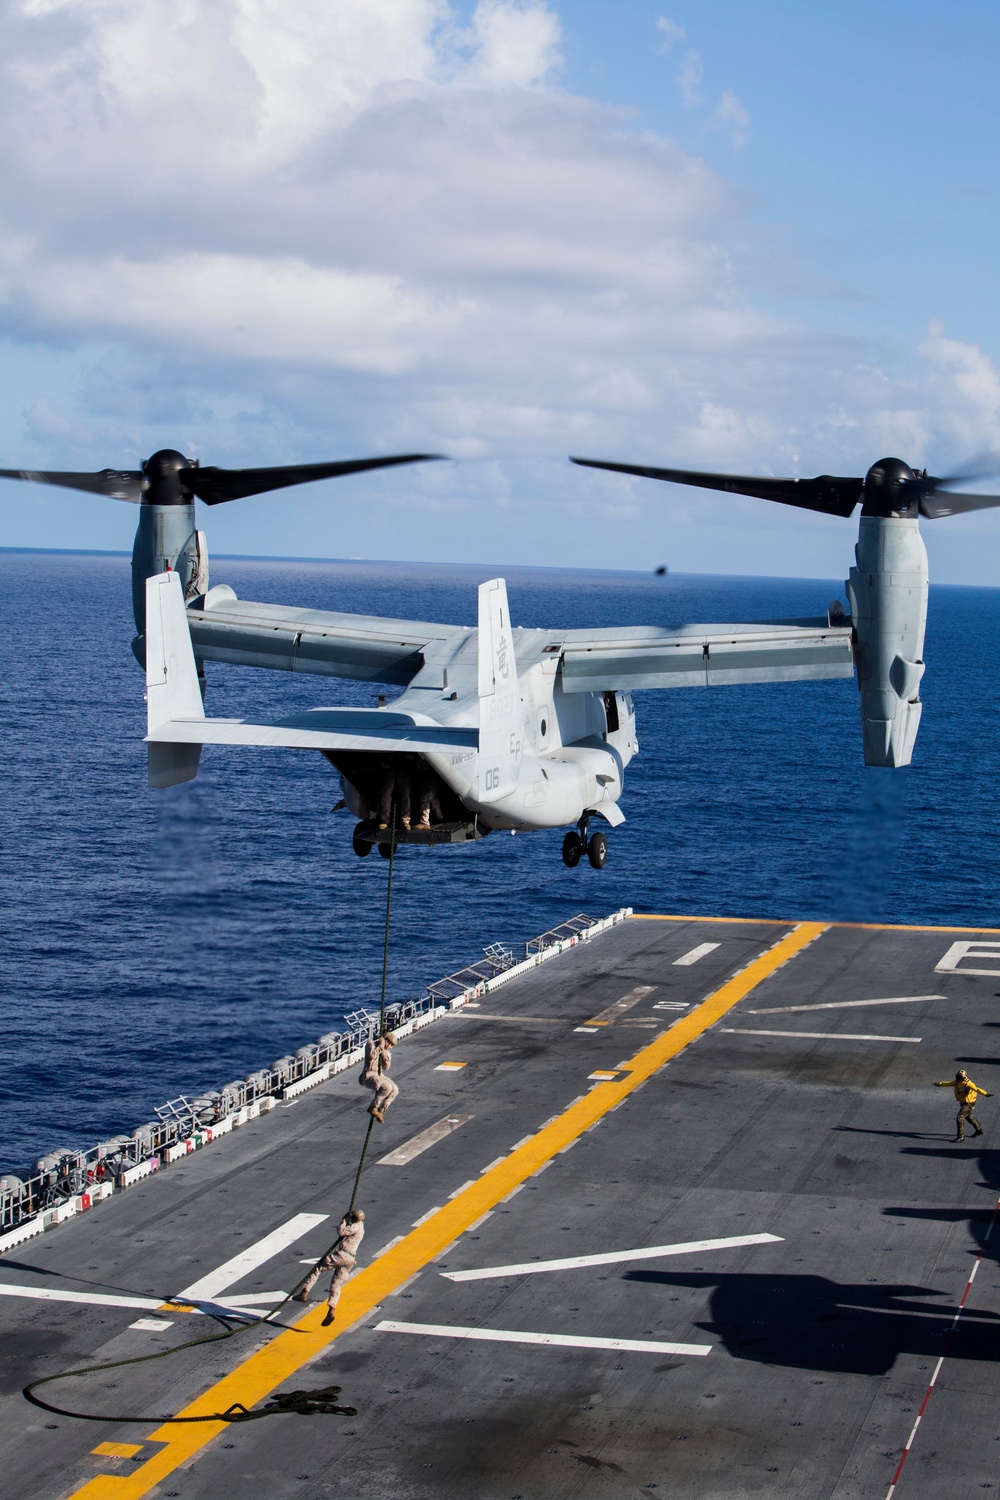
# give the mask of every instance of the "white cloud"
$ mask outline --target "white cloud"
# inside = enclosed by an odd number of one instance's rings
[[[983,353],[932,328],[910,369],[872,342],[813,330],[773,295],[774,238],[752,220],[736,187],[671,141],[631,130],[622,114],[558,90],[560,23],[552,5],[483,0],[465,27],[440,0],[151,0],[139,7],[130,0],[0,0],[7,42],[0,66],[0,330],[34,350],[81,344],[76,390],[23,388],[11,355],[10,398],[27,411],[7,464],[128,464],[166,441],[217,462],[272,461],[417,447],[449,450],[476,462],[371,480],[392,518],[382,550],[409,557],[493,547],[481,516],[503,506],[507,558],[643,562],[643,527],[669,524],[686,513],[671,491],[568,468],[565,453],[780,472],[861,472],[884,451],[928,463],[942,446],[963,454],[998,445],[998,375]],[[372,553],[382,524],[372,508],[326,521],[296,495],[283,502],[279,552]],[[211,521],[236,551],[258,512],[251,502]],[[715,122],[744,137],[749,123],[739,98],[724,94]],[[729,523],[731,500],[700,496],[692,516]],[[462,526],[446,533],[419,519],[444,507],[462,514]],[[763,516],[750,501],[758,525],[810,528],[813,518]],[[701,87],[700,60],[685,58],[692,101]],[[670,21],[658,28],[666,43],[687,41]],[[795,286],[810,290],[809,266],[798,265]]]
[[[656,21],[655,26],[661,37],[660,50],[665,53],[670,53],[675,42],[682,42],[686,40],[686,31],[681,25],[662,15]]]
[[[685,53],[677,80],[682,102],[686,108],[692,108],[704,102],[700,89],[703,81],[704,69],[700,54],[694,50],[690,50]]]
[[[750,116],[745,106],[739,97],[731,91],[725,90],[712,118],[715,125],[729,128],[730,138],[734,149],[740,150],[748,143],[749,137]]]
[[[935,404],[939,426],[949,432],[953,440],[956,460],[960,462],[979,451],[1000,449],[1000,373],[988,355],[977,346],[948,337],[942,324],[933,321],[918,351],[928,365],[929,383]]]
[[[521,0],[520,4],[507,0],[480,0],[472,19],[470,40],[472,59],[461,80],[466,84],[497,88],[532,88],[542,86],[559,65],[561,29],[557,16],[540,0]]]

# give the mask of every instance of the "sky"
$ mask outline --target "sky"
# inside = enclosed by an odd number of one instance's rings
[[[218,507],[201,515],[214,553],[515,563],[842,578],[851,562],[857,523],[570,466],[567,455],[757,474],[861,474],[883,455],[948,474],[1000,446],[1000,331],[997,298],[1000,11],[993,0],[846,0],[822,8],[795,0],[649,4],[631,0],[123,0],[0,0],[0,468],[133,468],[160,446],[224,466],[317,461],[413,450],[449,454],[450,461],[334,481]],[[129,549],[136,518],[131,506],[66,491],[0,482],[2,545]],[[924,524],[934,581],[1000,585],[1000,511]]]

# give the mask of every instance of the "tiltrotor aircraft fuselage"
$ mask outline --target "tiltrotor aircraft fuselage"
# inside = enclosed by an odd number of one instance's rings
[[[751,495],[845,516],[862,502],[859,542],[846,585],[849,603],[810,620],[574,630],[513,628],[502,578],[480,585],[476,628],[246,602],[225,584],[210,586],[206,537],[196,527],[195,498],[212,504],[307,481],[434,457],[418,454],[285,468],[228,470],[202,466],[166,449],[137,470],[93,474],[0,470],[0,477],[53,483],[140,502],[140,517],[133,556],[134,652],[147,671],[149,785],[165,788],[195,777],[203,744],[285,747],[320,751],[340,774],[345,804],[358,820],[352,840],[359,855],[397,843],[465,842],[497,829],[522,831],[568,827],[562,857],[572,866],[585,854],[598,869],[608,856],[605,834],[589,830],[594,816],[618,826],[625,769],[638,750],[633,692],[675,687],[859,677],[865,764],[889,767],[909,764],[919,723],[928,563],[917,520],[1000,503],[1000,497],[947,494],[939,481],[888,458],[859,479],[781,480],[574,460],[594,467]],[[319,707],[275,721],[210,718],[204,714],[204,663],[209,661],[366,681],[403,689],[391,703],[371,708]]]

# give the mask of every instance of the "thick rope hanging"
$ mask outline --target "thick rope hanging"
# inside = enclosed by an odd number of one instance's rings
[[[392,891],[396,842],[395,832],[396,824],[396,802],[394,798],[391,813],[389,868],[387,886],[380,1005],[379,1033],[383,1034],[385,1027],[385,1016]],[[370,1116],[353,1187],[348,1213],[354,1210],[362,1173],[375,1119]]]
[[[227,1328],[224,1317],[215,1311],[209,1314],[224,1324],[224,1331],[187,1341],[173,1348],[127,1359],[58,1373],[30,1382],[21,1392],[30,1403],[50,1413],[79,1420],[126,1424],[155,1425],[249,1421],[284,1413],[357,1415],[356,1408],[336,1404],[341,1387],[333,1386],[318,1390],[284,1392],[271,1397],[268,1406],[259,1410],[250,1410],[236,1402],[225,1411],[201,1416],[134,1416],[73,1411],[55,1406],[35,1394],[39,1387],[64,1379],[84,1377],[127,1366],[162,1359],[190,1348],[226,1340],[247,1329],[266,1325],[294,1332],[302,1331],[275,1321],[307,1279],[308,1272],[275,1308],[260,1318]],[[386,1002],[392,890],[396,844],[396,802],[394,798],[392,808],[380,1003],[380,1034],[384,1032]],[[354,1209],[374,1121],[370,1116],[360,1157],[348,1212]],[[327,1257],[337,1243],[336,1239],[315,1264]],[[164,1297],[165,1305],[176,1299]]]

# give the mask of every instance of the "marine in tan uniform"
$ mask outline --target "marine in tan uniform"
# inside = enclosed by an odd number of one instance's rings
[[[327,1326],[335,1321],[335,1312],[343,1287],[349,1279],[356,1265],[357,1252],[364,1235],[364,1214],[362,1210],[355,1209],[348,1212],[340,1222],[338,1230],[338,1239],[335,1244],[309,1274],[302,1286],[294,1295],[296,1301],[307,1302],[312,1288],[323,1272],[333,1270],[328,1296],[328,1309],[322,1326]]]
[[[366,1046],[365,1061],[359,1080],[360,1085],[374,1089],[374,1099],[367,1112],[383,1124],[385,1112],[398,1095],[398,1087],[388,1074],[391,1063],[391,1052],[396,1040],[394,1033],[387,1032],[376,1039],[369,1040]]]
[[[965,1070],[959,1070],[954,1078],[938,1081],[934,1086],[943,1087],[952,1087],[959,1106],[956,1122],[957,1133],[954,1141],[964,1140],[964,1129],[966,1120],[972,1125],[976,1136],[983,1135],[983,1128],[973,1113],[978,1096],[990,1097],[989,1092],[981,1088],[972,1081]]]

